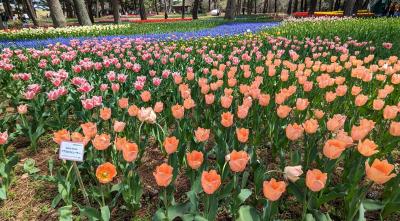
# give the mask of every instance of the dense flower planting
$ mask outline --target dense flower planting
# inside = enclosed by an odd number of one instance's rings
[[[159,33],[178,31],[193,31],[213,27],[222,24],[223,22],[219,20],[210,20],[204,21],[175,21],[171,23],[169,22],[161,22],[161,20],[155,20],[159,22],[152,24],[134,24],[136,23],[118,25],[110,24],[87,26],[73,26],[62,28],[44,27],[46,28],[29,28],[10,30],[0,30],[0,40],[7,40],[38,39],[42,39],[62,37],[92,37],[116,35],[131,35],[136,34]],[[173,18],[168,20],[174,20]]]
[[[313,16],[320,17],[343,17],[343,11],[316,11],[318,12],[314,12],[314,14],[310,14],[307,12],[294,12],[293,15],[295,17],[309,17]],[[357,17],[370,17],[374,16],[374,13],[372,13],[367,10],[360,10],[354,15]]]
[[[98,37],[99,40],[111,40],[119,38],[144,39],[148,41],[151,40],[169,40],[167,41],[175,40],[187,40],[204,37],[230,36],[231,35],[242,34],[248,32],[257,32],[264,29],[276,26],[280,23],[274,22],[270,23],[258,22],[254,23],[254,22],[247,23],[243,22],[244,23],[230,23],[219,25],[215,27],[207,29],[194,31],[185,30],[181,32],[177,31],[171,32],[154,33],[142,34],[126,35],[116,36],[114,35],[102,37]],[[94,39],[91,37],[61,37],[59,38],[54,38],[39,40],[30,40],[0,41],[0,49],[2,45],[3,46],[19,48],[40,48],[46,46],[60,43],[69,45],[71,40],[77,40],[83,41],[87,39]]]
[[[55,174],[41,178],[58,185],[59,194],[54,198],[53,205],[59,208],[60,220],[70,220],[75,207],[82,216],[97,220],[109,220],[113,208],[125,209],[134,216],[141,204],[144,188],[137,170],[144,163],[143,156],[150,150],[158,149],[164,159],[153,169],[153,180],[159,187],[159,206],[154,215],[153,220],[172,220],[179,217],[184,220],[214,220],[221,214],[236,220],[272,220],[296,206],[296,211],[291,210],[294,219],[315,220],[364,220],[366,212],[375,211],[385,218],[398,210],[400,197],[398,169],[398,148],[400,141],[400,59],[391,54],[393,46],[389,41],[381,44],[344,37],[325,38],[317,37],[310,38],[273,36],[263,32],[231,37],[206,38],[188,41],[148,41],[140,39],[124,39],[71,41],[69,45],[57,44],[41,49],[4,49],[1,54],[0,69],[1,92],[18,111],[4,122],[1,130],[2,159],[9,163],[5,149],[17,135],[23,135],[31,139],[31,147],[35,150],[38,138],[47,132],[52,133],[54,142],[58,144],[64,141],[82,142],[85,146],[85,160],[76,164],[64,160]],[[176,180],[184,176],[188,181],[188,188],[176,189]],[[377,48],[386,48],[385,54],[376,54]],[[178,201],[175,197],[177,193],[187,196]],[[377,189],[378,193],[368,194]]]

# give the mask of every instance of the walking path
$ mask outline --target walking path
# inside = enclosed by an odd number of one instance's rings
[[[60,43],[65,44],[69,44],[70,40],[77,39],[81,40],[94,39],[105,39],[110,40],[114,38],[138,38],[150,40],[184,40],[205,37],[229,36],[233,35],[242,34],[248,32],[257,32],[263,29],[277,26],[280,22],[269,22],[267,23],[229,23],[217,26],[212,28],[194,31],[186,32],[172,32],[168,33],[148,34],[142,34],[119,36],[112,36],[90,37],[65,37],[45,39],[35,40],[0,40],[0,48],[14,47],[21,48],[37,48],[46,46],[50,44]]]

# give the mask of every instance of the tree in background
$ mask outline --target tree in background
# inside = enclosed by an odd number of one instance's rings
[[[92,23],[89,16],[88,12],[86,8],[86,4],[85,4],[84,0],[73,0],[74,4],[75,11],[79,21],[80,25],[87,26],[91,26],[92,24]]]
[[[32,21],[35,27],[38,27],[39,25],[39,21],[38,23],[36,12],[34,7],[33,6],[32,0],[22,0],[23,2],[23,6],[28,15]]]
[[[114,23],[119,24],[121,21],[120,14],[119,10],[120,12],[120,4],[119,0],[111,0],[112,4],[113,18],[114,16]]]
[[[230,19],[228,20],[234,19],[235,15],[235,6],[236,0],[228,0],[227,3],[225,13],[224,19]],[[251,3],[250,4],[251,6]]]
[[[293,0],[289,0],[288,5],[287,14],[290,15],[292,14],[292,8]]]
[[[317,0],[311,0],[310,5],[310,7],[308,13],[309,15],[313,15],[315,13],[317,4]]]
[[[192,11],[192,19],[198,19],[198,12],[199,8],[200,0],[194,0]]]
[[[62,8],[59,0],[47,0],[49,6],[50,14],[51,17],[53,22],[54,27],[64,27],[66,24],[65,16],[64,16]]]
[[[139,0],[139,12],[141,20],[146,20],[147,18],[146,12],[145,9],[144,0]]]

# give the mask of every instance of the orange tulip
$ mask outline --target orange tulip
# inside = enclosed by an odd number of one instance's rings
[[[71,135],[71,140],[74,142],[79,142],[84,144],[84,146],[86,146],[90,140],[90,138],[86,137],[84,137],[81,133],[77,132],[73,132]]]
[[[128,98],[121,98],[118,100],[118,104],[121,109],[125,109],[128,108],[129,103]]]
[[[124,122],[116,121],[114,123],[114,131],[117,132],[122,132],[124,129],[126,124]]]
[[[374,141],[367,139],[363,140],[365,141],[360,141],[357,147],[357,148],[360,153],[361,154],[366,157],[369,157],[373,155],[378,152],[380,152],[377,150],[378,146],[377,146]]]
[[[126,138],[127,137],[121,137],[123,138],[117,137],[116,138],[114,142],[117,150],[122,151],[125,147],[125,146],[128,142]]]
[[[271,201],[277,201],[282,195],[286,190],[286,183],[283,181],[277,181],[273,178],[269,181],[264,181],[263,184],[263,193],[266,198]]]
[[[186,153],[187,162],[190,168],[196,170],[202,165],[203,161],[203,153],[195,150],[189,153]]]
[[[96,172],[96,176],[100,183],[105,184],[111,182],[113,179],[117,174],[116,167],[112,164],[108,162],[104,163],[97,167]]]
[[[234,150],[228,155],[229,165],[230,167],[233,172],[242,172],[244,171],[249,160],[250,159],[248,155],[245,151],[238,151]]]
[[[110,145],[110,135],[106,134],[102,134],[100,135],[96,135],[94,139],[92,141],[93,146],[98,150],[103,150],[107,149]]]
[[[163,102],[156,102],[156,104],[154,106],[154,112],[159,113],[161,113],[163,111],[164,107],[164,106]]]
[[[384,108],[383,113],[383,115],[384,119],[394,119],[396,118],[399,111],[399,108],[397,106],[393,105],[392,106],[388,105]]]
[[[259,100],[259,105],[262,106],[268,106],[268,105],[270,102],[270,95],[268,94],[260,94],[258,98]]]
[[[143,102],[146,102],[150,101],[151,97],[151,93],[148,91],[143,91],[140,96]]]
[[[104,120],[105,121],[110,119],[111,117],[111,109],[109,108],[105,108],[107,107],[103,108],[100,110],[100,118]]]
[[[365,169],[367,178],[378,184],[383,184],[390,180],[391,179],[397,175],[393,173],[391,173],[394,169],[394,165],[390,164],[387,160],[383,160],[375,159],[370,167],[368,161],[365,162]]]
[[[172,114],[173,115],[175,119],[182,119],[184,116],[184,107],[178,104],[175,105],[174,104],[171,108]]]
[[[125,161],[130,162],[134,161],[137,157],[139,151],[138,149],[138,145],[135,143],[126,143],[126,144],[122,150],[123,150],[123,157]]]
[[[129,116],[133,117],[137,116],[139,112],[139,108],[135,105],[131,105],[128,109],[128,112]]]
[[[82,127],[83,133],[84,135],[89,138],[94,138],[92,137],[96,136],[97,132],[97,126],[96,124],[91,122],[86,122],[88,123],[81,124],[81,129]]]
[[[248,141],[249,133],[249,129],[243,128],[237,128],[236,131],[236,133],[238,141],[242,143],[246,143]]]
[[[277,114],[279,118],[283,118],[282,119],[287,117],[292,109],[293,108],[288,107],[290,106],[284,105],[279,105],[279,107],[277,109]]]
[[[170,137],[165,138],[164,142],[163,144],[165,149],[167,153],[167,154],[171,154],[175,152],[176,152],[177,149],[179,144],[179,139],[178,139],[174,136]]]
[[[289,124],[286,128],[285,130],[287,138],[290,140],[294,141],[300,138],[303,134],[304,129],[303,128],[302,126],[297,124],[298,123],[293,123],[295,124]]]
[[[188,110],[194,108],[196,106],[195,102],[192,98],[188,98],[184,100],[184,105],[183,103],[184,108]]]
[[[203,189],[206,194],[210,195],[214,193],[219,187],[221,184],[221,178],[219,174],[214,170],[210,170],[209,172],[207,171],[203,171],[201,178],[201,184]]]
[[[204,142],[208,140],[209,139],[210,129],[203,129],[205,128],[198,127],[196,131],[195,132],[195,136],[197,140],[197,141],[202,142]]]
[[[396,136],[396,137],[400,136],[400,122],[396,122],[392,121],[390,125],[389,132],[392,136]]]
[[[53,141],[57,143],[57,144],[61,144],[62,141],[70,141],[71,137],[70,139],[70,132],[65,129],[61,129],[63,130],[60,130],[54,133],[53,137]]]
[[[314,119],[308,119],[310,120],[306,120],[302,125],[304,129],[304,131],[308,134],[312,134],[316,133],[317,130],[319,126],[318,123],[318,121]]]
[[[327,121],[327,128],[328,130],[334,132],[332,131],[337,131],[344,127],[345,122],[347,117],[345,115],[335,114],[334,116]]]
[[[233,114],[232,114],[229,112],[225,112],[221,114],[221,124],[225,127],[229,127],[233,125]]]
[[[322,173],[321,171],[317,169],[312,169],[314,170],[308,170],[306,176],[306,185],[311,191],[316,192],[317,192],[324,188],[326,184],[327,178],[327,173]]]
[[[308,99],[306,99],[298,98],[296,101],[296,109],[302,111],[306,109],[308,107],[309,103]]]
[[[325,114],[322,110],[316,109],[315,108],[314,113],[315,117],[318,119],[322,119],[323,118]]]
[[[336,159],[340,157],[341,153],[345,150],[347,144],[342,141],[337,139],[330,139],[328,140],[327,140],[323,148],[323,153],[327,158],[332,159]]]
[[[153,172],[153,176],[155,177],[156,182],[158,186],[166,187],[171,183],[173,176],[173,168],[169,165],[165,163],[161,164],[162,165],[157,166],[155,172]]]

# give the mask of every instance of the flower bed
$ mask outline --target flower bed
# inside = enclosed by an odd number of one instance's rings
[[[38,138],[49,132],[57,146],[69,140],[84,145],[84,161],[75,163],[64,160],[57,160],[56,168],[43,176],[32,176],[58,186],[51,206],[58,209],[61,220],[80,219],[117,220],[116,211],[132,214],[130,218],[140,218],[136,211],[152,202],[157,208],[152,214],[154,220],[215,220],[222,217],[235,220],[264,220],[287,219],[322,220],[362,220],[368,217],[398,220],[390,216],[398,211],[400,175],[398,177],[400,133],[400,61],[393,51],[397,43],[384,42],[378,44],[365,39],[355,40],[347,35],[325,38],[314,35],[316,27],[306,22],[295,24],[299,31],[309,31],[298,36],[288,33],[293,24],[287,24],[274,30],[253,34],[183,41],[148,41],[141,39],[120,38],[99,40],[73,41],[69,45],[57,44],[41,49],[3,49],[0,63],[0,92],[17,111],[6,119],[2,118],[0,126],[1,163],[13,166],[14,159],[6,149],[16,137],[24,136],[30,140],[32,150],[36,150]],[[138,170],[143,167],[152,172],[151,182],[157,191],[150,192]],[[358,21],[328,21],[341,28]],[[5,191],[10,184],[10,172],[0,187]],[[384,27],[399,27],[389,21]]]
[[[61,37],[92,37],[116,35],[129,35],[136,34],[159,33],[178,31],[191,31],[204,29],[214,27],[223,23],[223,21],[213,20],[190,21],[188,20],[181,21],[173,19],[170,20],[175,22],[167,23],[159,22],[159,19],[153,19],[158,22],[149,24],[123,24],[117,25],[111,24],[87,26],[73,26],[62,28],[54,28],[50,27],[38,28],[29,28],[14,30],[0,31],[0,40],[12,40],[35,39],[43,39]]]
[[[326,11],[323,11],[319,12],[315,12],[315,13],[311,15],[307,12],[294,12],[292,15],[295,17],[313,17],[311,16],[320,17],[343,17],[343,11],[332,11],[324,12]],[[354,16],[359,17],[373,17],[375,13],[371,13],[367,11],[360,11]]]

